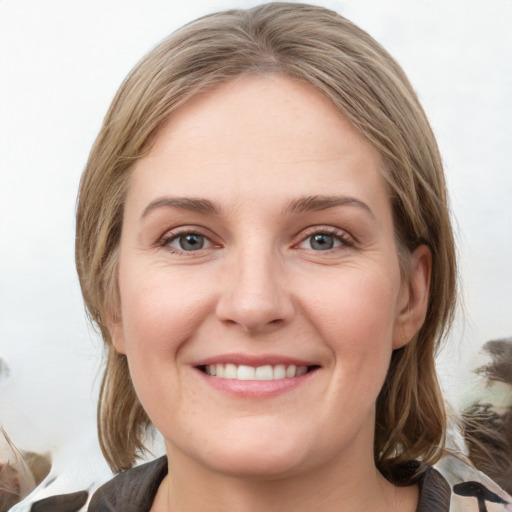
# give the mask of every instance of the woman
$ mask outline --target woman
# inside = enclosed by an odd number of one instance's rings
[[[309,5],[277,3],[208,16],[189,24],[161,43],[134,68],[119,90],[91,152],[81,183],[77,217],[76,265],[88,311],[101,330],[108,355],[99,404],[99,435],[104,455],[114,471],[125,471],[96,493],[89,510],[177,511],[182,510],[372,510],[382,511],[449,510],[450,487],[431,466],[443,453],[446,417],[434,367],[434,354],[452,318],[456,287],[454,246],[440,155],[425,115],[402,69],[370,36],[333,12]],[[132,469],[151,424],[164,436],[167,457]]]

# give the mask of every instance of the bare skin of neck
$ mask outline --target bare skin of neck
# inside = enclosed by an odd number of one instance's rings
[[[195,476],[192,480],[185,475],[189,472],[180,464],[176,464],[181,470],[172,472],[163,479],[150,512],[190,512],[200,510],[204,512],[281,512],[288,509],[297,512],[413,512],[417,509],[419,495],[418,486],[397,487],[387,481],[378,471],[374,465],[366,470],[351,468],[344,472],[332,467],[317,468],[313,471],[285,479],[275,478],[271,480],[255,479],[244,479],[211,473],[200,475],[195,467]]]

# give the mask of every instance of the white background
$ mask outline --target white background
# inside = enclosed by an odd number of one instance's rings
[[[75,199],[79,177],[107,107],[122,79],[140,57],[166,35],[189,20],[212,11],[237,6],[248,7],[258,2],[209,0],[174,3],[170,0],[0,0],[0,355],[10,367],[9,376],[0,376],[0,422],[23,449],[54,450],[87,437],[95,454],[95,412],[102,343],[86,322],[73,261]],[[464,309],[438,363],[448,398],[460,405],[474,355],[484,341],[512,334],[512,0],[346,0],[320,2],[333,8],[367,30],[397,58],[415,86],[433,125],[444,157],[459,247]]]

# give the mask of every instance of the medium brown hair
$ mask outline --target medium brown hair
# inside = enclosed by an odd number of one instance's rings
[[[144,446],[144,434],[150,422],[137,398],[130,378],[126,357],[117,353],[112,344],[107,322],[118,315],[117,266],[124,202],[133,163],[147,152],[162,126],[175,109],[199,92],[247,74],[277,74],[311,84],[327,97],[364,137],[378,149],[385,163],[384,172],[391,198],[398,251],[403,275],[407,273],[407,257],[419,244],[426,244],[433,255],[429,305],[425,323],[411,342],[393,353],[388,376],[378,399],[375,439],[375,461],[385,475],[404,460],[419,459],[431,463],[438,459],[444,443],[446,416],[434,364],[435,353],[452,317],[455,299],[456,275],[454,244],[441,159],[433,133],[415,93],[401,68],[373,38],[338,14],[326,9],[303,4],[271,3],[246,10],[232,10],[206,16],[187,25],[168,37],[139,62],[122,84],[108,112],[91,152],[81,181],[77,213],[76,262],[86,306],[91,318],[99,327],[106,345],[107,359],[98,408],[98,430],[103,453],[113,470],[118,471],[131,467]]]

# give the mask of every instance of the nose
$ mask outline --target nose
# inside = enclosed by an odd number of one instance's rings
[[[223,322],[238,326],[248,333],[262,333],[274,330],[288,323],[292,319],[295,312],[294,303],[289,289],[289,285],[277,256],[268,251],[247,251],[233,257],[227,266],[221,285],[221,292],[216,309],[217,317]]]

